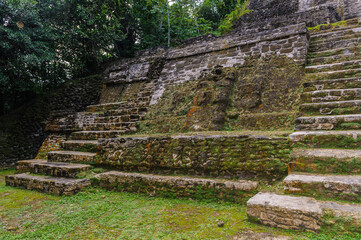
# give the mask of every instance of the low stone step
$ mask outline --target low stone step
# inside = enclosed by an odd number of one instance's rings
[[[339,55],[356,55],[356,56],[360,55],[361,44],[360,44],[358,45],[357,45],[349,47],[345,47],[330,49],[322,51],[318,51],[308,52],[307,56],[308,60],[309,61],[315,59],[324,58],[328,59],[329,58],[335,57]],[[323,62],[320,64],[324,64],[327,62]]]
[[[333,30],[335,31],[329,31],[321,33],[311,34],[310,35],[310,42],[313,43],[317,43],[330,39],[343,39],[347,36],[353,36],[358,34],[361,33],[361,29],[360,25],[356,24],[358,25],[349,26],[344,28],[336,29]]]
[[[68,162],[88,163],[92,163],[93,161],[93,159],[96,154],[96,153],[83,152],[73,151],[51,151],[49,152],[48,153],[48,161],[51,162],[63,162],[70,163]]]
[[[310,58],[310,56],[307,60],[307,65],[310,66],[314,66],[328,64],[338,63],[355,60],[360,59],[361,59],[361,52],[359,52],[359,51],[355,53],[348,50],[346,50],[342,52],[342,53],[334,55],[322,57]]]
[[[361,150],[347,149],[322,149],[314,148],[310,149],[298,148],[294,148],[290,156],[289,173],[294,172],[308,172],[312,173],[333,174],[361,174]]]
[[[312,148],[332,148],[355,149],[361,149],[361,130],[347,130],[337,131],[331,130],[329,131],[301,131],[295,132],[289,135],[289,139],[293,144],[294,146]]]
[[[88,165],[80,164],[75,164],[60,162],[48,162],[45,160],[33,159],[31,160],[26,160],[18,161],[17,166],[17,170],[21,172],[29,172],[37,174],[43,174],[58,177],[75,178],[77,174],[83,171],[87,171],[92,166]]]
[[[352,201],[360,202],[361,190],[361,175],[332,175],[318,174],[292,173],[285,178],[283,182],[284,186],[287,193],[294,193],[301,194],[307,196],[318,197],[335,198]]]
[[[336,89],[346,89],[357,88],[361,88],[361,77],[358,77],[354,78],[347,78],[328,80],[321,80],[309,82],[307,82],[303,84],[304,90],[304,92],[310,92],[318,90],[318,91],[322,90],[331,89],[329,90]]]
[[[329,39],[325,41],[314,44],[311,44],[309,48],[309,51],[314,52],[319,51],[323,51],[333,49],[349,47],[353,47],[359,45],[361,42],[361,38],[358,34],[354,37],[350,36],[346,36],[345,38],[347,39],[342,39],[344,38],[338,39],[337,37],[333,39]]]
[[[69,141],[62,142],[62,148],[66,150],[74,151],[87,152],[92,152],[96,153],[98,150],[98,141],[94,140],[67,140]]]
[[[149,103],[148,99],[143,99],[144,101],[143,100],[142,102],[142,97],[139,97],[136,102],[130,101],[131,100],[121,102],[109,103],[99,104],[95,105],[91,105],[86,108],[86,111],[91,112],[101,112],[111,110],[131,109],[138,108],[145,108],[149,105],[148,101]]]
[[[87,179],[79,179],[59,178],[44,176],[35,176],[24,173],[20,173],[22,174],[10,175],[5,177],[6,185],[9,186],[27,189],[30,190],[35,190],[41,192],[59,195],[64,195],[68,196],[70,195],[74,195],[80,191],[84,188],[91,185],[90,181]]]
[[[295,122],[295,130],[342,130],[361,129],[361,114],[356,114],[354,115],[343,115],[323,116],[319,116],[301,117],[297,118]]]
[[[361,68],[361,59],[357,59],[355,60],[347,61],[335,63],[328,64],[318,65],[309,66],[305,67],[305,72],[308,73],[317,73],[331,71],[335,71],[348,69],[357,69]]]
[[[310,81],[326,80],[333,79],[348,78],[352,78],[361,77],[361,68],[357,68],[359,69],[348,69],[344,70],[330,71],[314,73],[308,73],[306,74],[306,78]]]
[[[305,230],[315,232],[319,230],[325,224],[330,224],[330,217],[341,219],[343,218],[346,220],[338,222],[340,223],[344,229],[351,229],[358,228],[361,217],[361,206],[357,204],[341,204],[337,202],[329,201],[319,201],[309,197],[299,197],[284,195],[280,195],[273,193],[259,193],[247,201],[247,214],[250,220],[255,221],[268,226],[289,229]]]
[[[338,101],[359,100],[361,99],[361,88],[352,88],[348,89],[333,89],[319,90],[308,92],[303,93],[301,96],[301,101],[304,103],[316,103],[323,102]]]
[[[348,20],[342,22],[342,26],[336,25],[334,23],[322,25],[318,28],[310,29],[309,31],[311,38],[316,38],[320,36],[326,35],[326,38],[328,33],[332,33],[340,31],[342,31],[358,27],[361,25],[360,19],[358,18],[354,18],[350,19],[346,19]]]
[[[300,112],[301,112],[307,115],[338,115],[353,114],[357,114],[361,113],[361,100],[351,100],[349,101],[339,101],[329,102],[311,103],[307,103],[301,104],[300,108]]]
[[[119,116],[120,117],[124,116],[135,115],[142,116],[146,114],[147,110],[147,108],[145,107],[135,107],[131,108],[127,108],[115,110],[110,110],[104,111],[100,117],[115,117]]]
[[[120,123],[96,123],[89,125],[83,126],[83,130],[86,131],[100,131],[117,130],[132,131],[136,131],[136,122],[122,122]]]
[[[126,102],[116,102],[114,103],[106,103],[102,104],[92,105],[87,106],[86,111],[91,112],[100,112],[108,110],[112,110],[122,108],[126,106]]]
[[[311,38],[310,43],[310,47],[314,47],[323,44],[327,44],[331,42],[335,42],[339,41],[352,39],[359,38],[361,37],[361,27],[354,27],[356,28],[351,28],[347,30],[341,31],[331,32],[334,34],[329,33],[328,37]]]
[[[140,118],[141,118],[139,114],[129,114],[127,115],[116,116],[100,117],[96,117],[94,120],[95,123],[115,123],[130,122],[134,122],[140,120]]]
[[[242,180],[234,181],[222,179],[210,179],[179,176],[168,176],[134,173],[129,173],[114,171],[102,173],[94,177],[102,188],[110,190],[133,192],[143,193],[153,196],[180,197],[208,199],[221,199],[226,201],[246,203],[247,199],[255,194],[259,182],[254,181]]]
[[[128,130],[114,130],[112,131],[84,131],[74,132],[70,135],[69,139],[72,140],[95,140],[101,138],[115,138],[122,135],[129,133],[131,132]]]

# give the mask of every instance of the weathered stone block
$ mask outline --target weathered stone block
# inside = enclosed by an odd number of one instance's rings
[[[258,183],[254,181],[246,181],[244,180],[234,181],[218,179],[211,179],[176,176],[166,176],[145,174],[133,173],[128,173],[112,171],[97,175],[95,180],[101,187],[112,190],[144,193],[153,196],[182,197],[201,199],[219,199],[227,201],[244,203],[249,197],[253,195],[257,188]]]
[[[9,175],[5,177],[6,185],[9,186],[22,188],[30,190],[34,190],[47,193],[58,195],[73,195],[79,192],[83,188],[92,185],[88,179],[79,179],[59,178],[40,176],[35,176],[29,175],[25,173],[21,173],[23,174]]]

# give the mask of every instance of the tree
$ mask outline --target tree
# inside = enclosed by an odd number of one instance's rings
[[[53,88],[70,78],[88,75],[100,70],[102,63],[112,58],[118,58],[131,57],[136,50],[161,46],[174,46],[179,44],[181,40],[213,32],[219,33],[229,31],[232,22],[239,14],[243,0],[117,0],[24,0],[1,0],[0,6],[0,115],[6,113],[32,98]],[[237,11],[229,14],[234,7]]]

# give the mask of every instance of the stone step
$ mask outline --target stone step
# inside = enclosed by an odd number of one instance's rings
[[[312,173],[333,174],[361,174],[361,150],[347,149],[322,149],[314,148],[310,149],[300,148],[294,148],[290,156],[289,172],[308,172]]]
[[[126,115],[116,116],[100,117],[96,117],[94,120],[95,123],[114,123],[131,122],[135,122],[139,120],[140,120],[141,116],[138,114],[128,114]]]
[[[48,161],[51,162],[63,162],[70,163],[68,162],[83,163],[92,163],[95,155],[97,154],[95,153],[86,152],[70,151],[52,151],[48,152]]]
[[[345,28],[337,29],[333,30],[335,31],[330,31],[322,33],[312,34],[310,36],[310,40],[311,44],[316,43],[317,43],[330,39],[344,39],[348,36],[354,36],[361,33],[361,29],[360,25],[352,25],[354,26],[349,26]]]
[[[361,196],[361,175],[344,175],[318,174],[292,173],[285,178],[283,182],[285,189],[286,193],[292,193],[301,194],[307,196],[329,198],[334,198],[346,200],[350,201],[361,202],[360,196]]]
[[[309,49],[310,52],[324,51],[334,49],[350,47],[354,47],[360,44],[361,42],[361,36],[358,35],[354,37],[350,36],[349,37],[351,38],[348,38],[344,39],[332,38],[325,41],[313,44],[311,42]]]
[[[357,114],[361,113],[361,100],[351,100],[349,101],[339,101],[329,102],[311,103],[307,103],[301,104],[300,108],[300,112],[301,112],[307,115],[338,115],[353,114]]]
[[[309,31],[311,38],[313,38],[324,35],[330,33],[347,30],[347,29],[351,29],[357,27],[358,27],[361,25],[360,20],[359,18],[351,18],[353,19],[348,19],[345,21],[343,21],[341,26],[339,26],[337,22],[335,26],[335,23],[328,24],[324,24],[317,28],[310,29]]]
[[[306,92],[301,95],[301,99],[302,103],[316,103],[323,102],[338,101],[359,100],[361,99],[361,88],[350,88],[348,89],[333,89],[319,90]]]
[[[356,59],[361,59],[361,52],[359,52],[359,51],[355,53],[349,51],[345,51],[343,52],[335,55],[322,57],[310,58],[307,59],[307,65],[310,66],[314,66],[328,64],[339,63],[347,61],[358,60]]]
[[[347,78],[328,80],[320,80],[311,82],[307,82],[303,84],[304,90],[304,92],[310,92],[318,90],[318,91],[322,90],[331,89],[329,90],[336,89],[344,89],[357,88],[361,88],[361,77],[358,77],[354,78]]]
[[[113,130],[136,131],[136,122],[122,122],[120,123],[96,123],[89,125],[87,125],[83,126],[83,130],[86,131],[104,131]]]
[[[100,112],[108,110],[112,110],[126,107],[127,105],[127,103],[125,102],[117,102],[113,103],[106,103],[102,104],[92,105],[87,106],[86,111],[89,112]]]
[[[333,42],[352,39],[361,37],[361,27],[354,27],[356,28],[351,28],[347,30],[341,31],[331,32],[326,38],[325,36],[317,38],[311,38],[310,42],[310,46],[311,48],[318,45],[325,44],[332,42]]]
[[[358,45],[357,45],[349,47],[345,47],[320,51],[308,52],[307,56],[308,60],[309,61],[315,59],[326,58],[336,57],[339,55],[354,55],[359,56],[360,54],[361,44],[360,44]],[[322,62],[322,64],[325,64],[325,62]]]
[[[70,195],[74,195],[80,191],[84,188],[91,185],[90,181],[87,179],[80,179],[58,178],[46,176],[35,176],[24,173],[20,173],[22,174],[10,175],[5,177],[6,185],[9,186],[27,189],[30,190],[35,190],[41,192],[53,194],[58,195],[64,195],[68,196]]]
[[[112,131],[84,131],[74,132],[70,135],[69,139],[72,140],[95,140],[101,138],[115,138],[122,135],[129,133],[131,132],[128,130],[114,130]]]
[[[361,130],[345,130],[339,131],[331,130],[329,131],[301,131],[295,132],[289,135],[289,139],[292,144],[297,147],[318,148],[331,148],[354,149],[361,149]]]
[[[357,68],[359,69],[348,69],[344,70],[330,71],[314,73],[307,73],[306,75],[306,79],[310,80],[309,81],[328,80],[333,79],[348,78],[352,78],[361,77],[361,68]]]
[[[43,174],[58,177],[75,178],[77,174],[83,171],[88,171],[91,166],[89,165],[79,164],[75,164],[60,162],[48,162],[45,160],[35,159],[31,159],[33,160],[26,160],[18,161],[17,166],[17,170],[21,172],[29,172],[37,174]]]
[[[134,115],[142,116],[146,114],[147,110],[147,108],[145,107],[136,107],[132,108],[127,108],[115,110],[109,110],[102,112],[102,115],[98,117],[121,117],[125,116]]]
[[[319,201],[313,198],[307,197],[300,197],[276,194],[274,193],[259,193],[247,201],[247,214],[250,220],[255,221],[268,226],[286,229],[306,230],[308,231],[317,232],[323,225],[330,224],[329,219],[331,217],[348,219],[338,223],[347,229],[358,227],[361,216],[361,205],[357,204],[343,204],[332,201]]]
[[[148,100],[144,101],[143,102],[141,96],[138,100],[137,98],[137,102],[127,101],[111,103],[108,103],[93,105],[88,106],[86,109],[87,112],[101,112],[109,110],[129,109],[134,108],[143,108],[148,106]]]
[[[253,196],[257,190],[258,182],[254,181],[242,180],[234,181],[222,179],[214,179],[198,178],[182,176],[169,176],[134,173],[130,173],[114,171],[110,171],[95,176],[96,180],[101,187],[109,190],[133,192],[148,194],[152,196],[160,196],[183,197],[190,198],[213,199],[221,199],[227,201],[245,203],[249,197]]]
[[[361,129],[361,114],[356,114],[354,115],[343,115],[323,116],[319,116],[301,117],[297,118],[295,122],[295,130],[342,130]]]
[[[96,153],[98,150],[98,141],[94,140],[67,140],[69,141],[62,142],[62,148],[66,150],[74,151],[87,152],[92,152]]]
[[[334,71],[342,70],[349,69],[347,70],[353,69],[357,69],[361,68],[361,59],[357,59],[355,60],[347,61],[343,62],[327,64],[310,66],[305,67],[306,74],[307,73],[316,73]]]

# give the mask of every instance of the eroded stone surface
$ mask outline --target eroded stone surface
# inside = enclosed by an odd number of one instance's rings
[[[283,174],[286,176],[289,152],[289,144],[286,137],[270,137],[259,135],[247,135],[235,132],[234,134],[221,134],[214,132],[213,134],[201,133],[190,135],[185,135],[177,134],[173,135],[145,136],[137,136],[123,137],[115,139],[99,139],[100,145],[105,152],[96,159],[96,164],[107,166],[123,171],[133,171],[169,174],[169,173],[206,176],[216,176],[239,177],[243,178],[248,177],[252,177],[256,175],[271,178],[280,178]]]
[[[92,185],[88,179],[79,179],[59,178],[40,176],[34,176],[24,173],[21,174],[11,175],[6,176],[5,180],[7,186],[23,188],[30,190],[34,190],[47,193],[58,195],[73,195],[79,192],[82,188]]]

